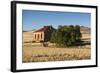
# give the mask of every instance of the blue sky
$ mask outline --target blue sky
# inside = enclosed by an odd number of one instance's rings
[[[23,30],[26,31],[30,31],[31,30],[40,28],[46,25],[51,25],[55,28],[56,28],[60,25],[79,25],[83,26],[90,27],[91,18],[91,14],[90,13],[86,13],[72,12],[63,12],[49,11],[43,11],[29,10],[23,10],[22,13],[22,18]]]

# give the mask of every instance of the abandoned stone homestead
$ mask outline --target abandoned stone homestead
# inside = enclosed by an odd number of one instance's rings
[[[33,34],[33,41],[36,42],[46,42],[50,41],[51,35],[52,33],[55,29],[51,26],[45,26],[41,28],[34,31]]]

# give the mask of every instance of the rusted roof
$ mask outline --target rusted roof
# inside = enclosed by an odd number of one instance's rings
[[[44,26],[44,27],[37,30],[34,32],[39,32],[48,30],[53,27],[51,26]]]

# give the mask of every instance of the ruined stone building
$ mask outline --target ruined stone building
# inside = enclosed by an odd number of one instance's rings
[[[41,28],[34,31],[33,34],[33,41],[36,42],[46,42],[50,41],[51,35],[52,33],[55,29],[51,26],[45,26]]]

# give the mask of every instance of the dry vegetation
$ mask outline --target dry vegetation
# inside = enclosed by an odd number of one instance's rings
[[[78,47],[74,48],[76,47],[70,48],[63,48],[49,47],[36,46],[32,45],[28,46],[27,45],[25,46],[24,44],[23,51],[23,62],[37,62],[52,61],[57,61],[72,60],[77,60],[90,59],[91,55],[91,50],[89,46],[83,47]]]

